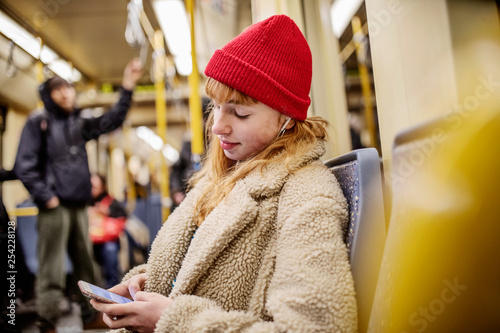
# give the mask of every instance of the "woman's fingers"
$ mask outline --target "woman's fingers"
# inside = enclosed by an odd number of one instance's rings
[[[107,290],[109,291],[125,297],[129,298],[133,295],[130,295],[128,285],[127,283],[121,283]]]
[[[144,285],[146,280],[146,274],[142,273],[134,276],[128,280],[117,285],[109,289],[109,291],[123,296],[129,298],[133,298],[134,294],[138,291],[143,290]]]
[[[94,308],[106,314],[111,317],[116,317],[114,316],[120,317],[128,315],[134,312],[134,302],[123,304],[113,304],[100,302],[92,298],[91,303]]]
[[[138,318],[146,315],[145,311],[138,306],[131,303],[127,303],[125,310],[118,305],[114,304],[111,304],[111,307],[105,306],[103,307],[106,312],[103,311],[103,322],[108,326],[113,329],[121,328],[125,328],[132,331],[142,330],[144,326],[137,323],[139,322]],[[151,332],[153,331],[156,324],[154,321]]]
[[[103,322],[111,328],[113,329],[130,327],[129,326],[129,324],[130,318],[126,317],[122,317],[112,316],[105,314],[103,314]]]
[[[138,291],[142,291],[146,280],[146,274],[144,273],[135,276],[131,278],[128,287],[128,291],[130,295],[133,299],[135,299],[135,295]]]
[[[124,304],[115,304],[103,303],[96,300],[91,300],[92,305],[98,310],[103,312],[103,321],[111,328],[128,328],[133,331],[146,332],[153,332],[157,323],[160,318],[162,313],[173,301],[163,295],[141,291],[138,291],[135,295],[136,301]]]

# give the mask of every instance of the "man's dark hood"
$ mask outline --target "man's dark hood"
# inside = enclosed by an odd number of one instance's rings
[[[64,80],[56,76],[47,80],[41,84],[38,88],[39,93],[42,101],[45,107],[48,112],[60,117],[67,117],[69,113],[65,111],[54,102],[51,97],[51,93],[53,80]],[[75,107],[74,112],[78,111]],[[72,84],[66,83],[70,86]]]

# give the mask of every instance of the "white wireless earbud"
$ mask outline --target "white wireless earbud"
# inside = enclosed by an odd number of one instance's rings
[[[281,129],[276,138],[276,139],[280,137],[285,133],[286,129],[286,127],[292,118],[288,117],[287,118],[287,119]]]

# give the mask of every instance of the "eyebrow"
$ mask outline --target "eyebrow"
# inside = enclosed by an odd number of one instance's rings
[[[231,99],[227,101],[224,103],[231,104],[241,105],[245,104],[241,102],[233,99]]]

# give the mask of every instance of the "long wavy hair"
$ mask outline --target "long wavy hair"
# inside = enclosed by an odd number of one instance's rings
[[[203,168],[190,179],[189,188],[194,187],[202,178],[207,177],[210,183],[199,197],[195,210],[195,222],[199,227],[208,215],[227,195],[231,191],[238,180],[242,179],[255,169],[261,170],[270,163],[278,163],[283,164],[288,168],[296,158],[308,152],[312,144],[318,141],[327,141],[327,121],[319,117],[311,117],[303,121],[296,121],[294,126],[259,152],[243,161],[236,162],[226,157],[223,150],[220,146],[218,137],[210,132],[214,122],[213,110],[211,110],[207,121],[206,134],[209,144],[203,163]],[[244,104],[255,104],[259,102],[239,91],[209,77],[206,86],[206,92],[209,97],[218,101],[222,104],[230,100]]]

